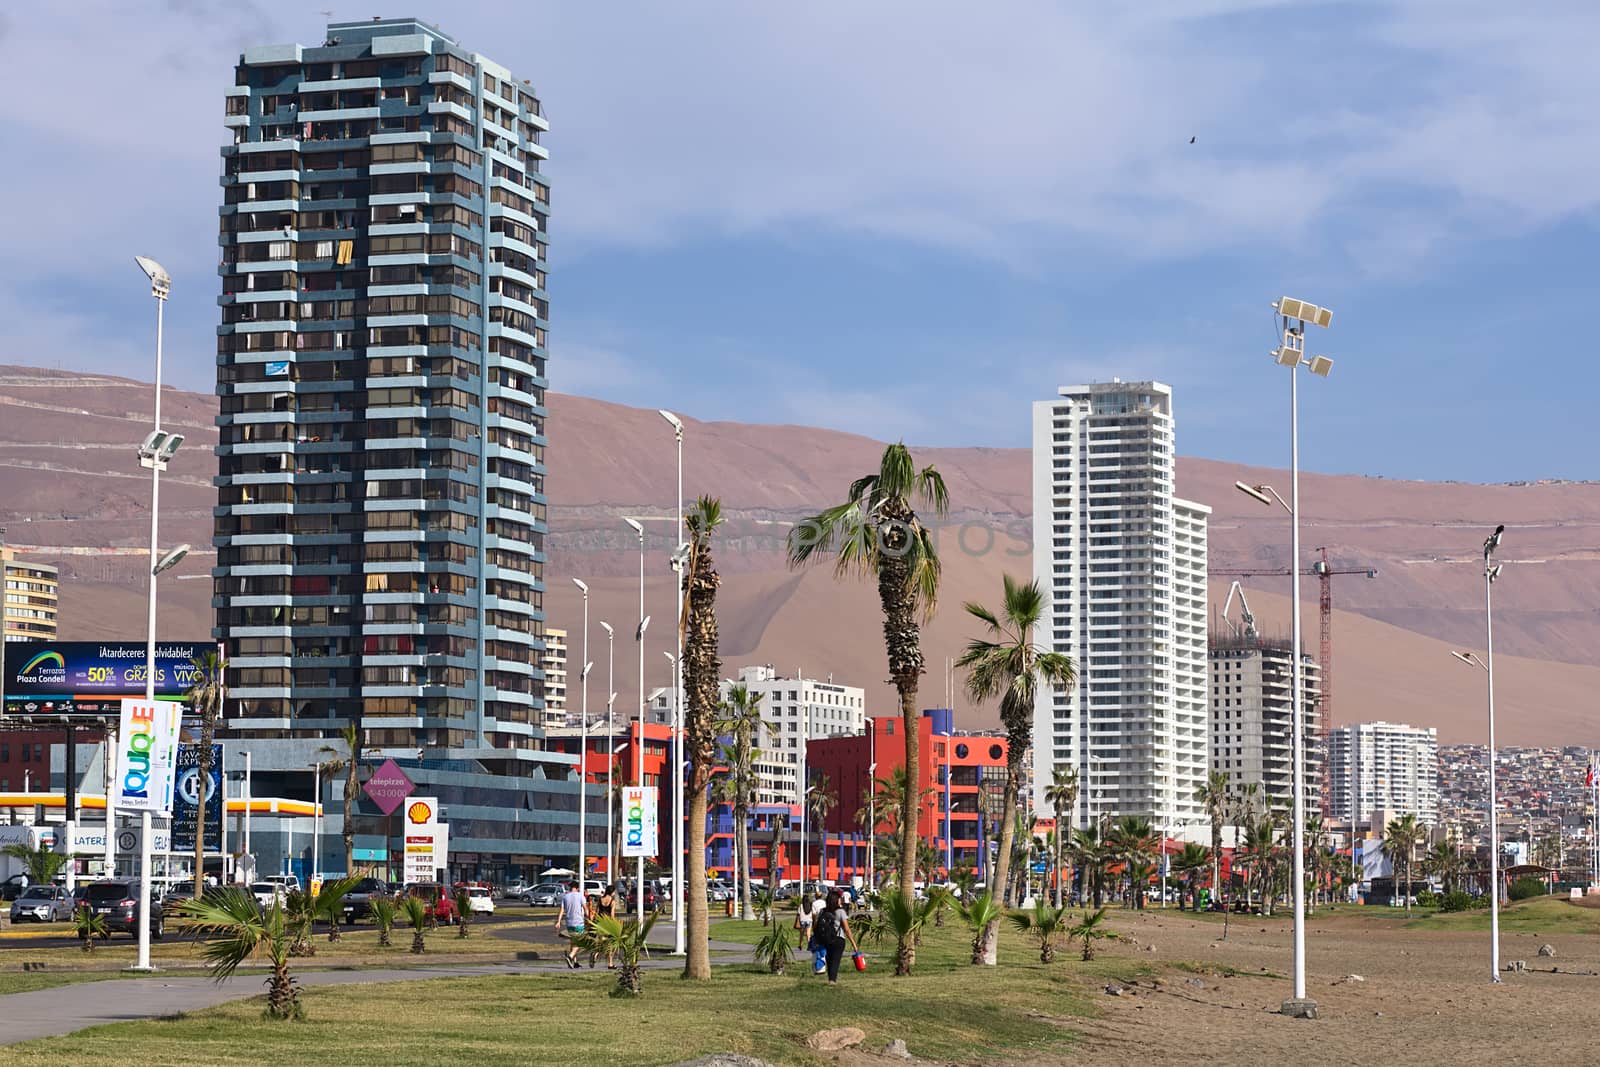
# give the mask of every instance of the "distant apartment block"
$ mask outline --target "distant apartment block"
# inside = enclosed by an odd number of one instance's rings
[[[1226,773],[1232,790],[1254,783],[1265,803],[1274,808],[1292,807],[1292,647],[1288,640],[1252,637],[1213,638],[1210,649],[1211,769]],[[1308,812],[1317,813],[1321,807],[1322,755],[1320,740],[1320,666],[1302,648],[1302,735],[1305,761],[1302,778]]]
[[[1035,576],[1049,597],[1048,615],[1038,639],[1049,648],[1072,656],[1078,667],[1078,684],[1063,691],[1041,690],[1035,705],[1033,730],[1034,806],[1047,810],[1043,795],[1056,768],[1074,768],[1081,784],[1076,826],[1102,815],[1144,815],[1161,823],[1202,817],[1193,796],[1208,770],[1206,553],[1208,508],[1175,497],[1173,393],[1165,383],[1115,381],[1060,388],[1058,398],[1033,404],[1033,553]]]
[[[545,649],[541,657],[545,688],[545,706],[542,716],[542,724],[547,728],[565,726],[567,714],[567,632],[561,629],[547,627],[545,633]]]
[[[57,637],[58,595],[58,569],[52,565],[21,560],[14,549],[0,545],[0,568],[4,575],[3,606],[0,610],[4,640],[47,640]]]
[[[1329,748],[1330,816],[1335,824],[1349,822],[1353,810],[1358,821],[1370,818],[1375,809],[1392,815],[1413,814],[1426,824],[1436,823],[1439,817],[1440,783],[1437,732],[1434,728],[1418,728],[1403,724],[1376,722],[1340,726],[1331,731]]]
[[[753,695],[759,695],[762,715],[770,727],[758,741],[765,769],[760,769],[763,803],[799,803],[799,767],[804,757],[806,740],[863,735],[866,725],[864,689],[806,677],[782,677],[772,665],[740,667],[736,680],[746,686]],[[731,684],[723,683],[722,692],[725,700]]]

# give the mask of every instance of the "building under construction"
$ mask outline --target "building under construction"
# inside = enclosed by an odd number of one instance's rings
[[[1292,807],[1292,645],[1288,639],[1262,637],[1251,626],[1234,634],[1212,634],[1209,643],[1210,684],[1210,769],[1226,773],[1235,798],[1249,796],[1259,812]],[[1316,660],[1302,649],[1302,686],[1305,796],[1308,814],[1314,816],[1322,811],[1323,752],[1320,737],[1321,670]]]

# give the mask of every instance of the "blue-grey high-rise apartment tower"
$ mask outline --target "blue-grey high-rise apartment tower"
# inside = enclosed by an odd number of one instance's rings
[[[252,47],[241,56],[224,108],[233,143],[223,147],[218,388],[221,400],[215,584],[216,635],[229,649],[227,733],[255,755],[257,773],[307,771],[348,723],[361,729],[364,762],[395,756],[426,795],[439,795],[452,826],[451,853],[473,858],[454,873],[490,874],[576,855],[576,791],[569,758],[544,751],[541,729],[545,498],[547,181],[540,173],[547,122],[530,84],[427,24],[411,20],[330,23],[322,44]],[[357,820],[370,860],[389,849],[384,823]],[[588,850],[603,852],[603,827]]]

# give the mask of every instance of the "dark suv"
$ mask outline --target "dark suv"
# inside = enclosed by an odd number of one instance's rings
[[[348,923],[371,916],[371,898],[390,894],[390,887],[384,880],[373,877],[366,877],[359,880],[343,899],[342,906],[344,921]]]
[[[139,909],[138,901],[139,885],[137,881],[102,881],[89,884],[83,896],[84,903],[105,920],[108,932],[121,932],[137,937]],[[150,937],[154,940],[160,940],[164,933],[164,921],[159,902],[155,902],[149,922]]]

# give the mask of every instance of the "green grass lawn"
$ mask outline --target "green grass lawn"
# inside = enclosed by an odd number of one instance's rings
[[[176,1019],[112,1025],[5,1049],[8,1065],[124,1065],[132,1047],[146,1063],[256,1064],[325,1061],[331,1049],[359,1050],[361,1060],[399,1067],[468,1060],[476,1067],[558,1061],[567,1064],[667,1064],[717,1051],[742,1052],[782,1064],[828,1063],[804,1049],[804,1038],[820,1028],[853,1025],[865,1030],[869,1050],[901,1037],[915,1055],[944,1062],[983,1063],[1058,1050],[1073,1042],[1072,1020],[1092,1013],[1092,992],[1109,977],[1128,979],[1149,969],[1123,957],[1084,964],[1066,950],[1048,967],[1038,963],[1037,953],[1009,932],[1002,936],[1002,967],[970,967],[970,934],[953,926],[927,932],[913,977],[892,977],[892,945],[873,951],[868,972],[843,974],[836,988],[812,976],[804,959],[780,978],[752,965],[718,967],[709,983],[686,983],[673,971],[646,971],[640,1000],[609,997],[615,981],[609,973],[446,979],[304,991],[305,1022],[280,1023],[264,1020],[259,997]],[[726,940],[753,940],[760,923],[716,923],[712,934]]]
[[[1500,911],[1500,928],[1502,932],[1600,934],[1600,909],[1575,906],[1565,898],[1545,896],[1503,906]],[[1490,928],[1490,913],[1488,907],[1463,912],[1447,913],[1434,912],[1412,922],[1411,926],[1422,929],[1442,929],[1486,931]]]
[[[123,977],[127,976],[112,972],[24,972],[20,973],[0,973],[0,995],[53,988],[65,985]]]

